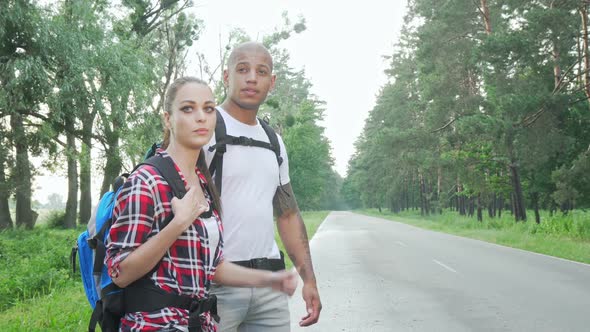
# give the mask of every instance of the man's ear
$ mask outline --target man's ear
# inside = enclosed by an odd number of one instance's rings
[[[270,89],[271,91],[274,90],[275,86],[276,76],[274,73],[271,78],[271,84]]]
[[[225,87],[228,87],[229,85],[229,73],[227,69],[226,68],[223,72],[223,80]]]

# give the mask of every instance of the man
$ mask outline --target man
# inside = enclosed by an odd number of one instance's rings
[[[242,265],[255,268],[276,269],[282,259],[274,238],[273,213],[277,220],[278,231],[288,254],[303,280],[303,297],[306,303],[307,313],[299,322],[299,326],[308,326],[318,322],[321,305],[312,264],[306,230],[298,208],[289,178],[287,153],[282,140],[279,136],[280,158],[271,150],[255,146],[227,145],[223,156],[221,190],[222,220],[224,227],[224,258]],[[227,135],[238,137],[242,136],[259,141],[270,143],[269,137],[257,119],[257,113],[268,93],[274,87],[276,76],[272,73],[273,63],[269,51],[259,43],[248,42],[239,45],[230,54],[224,76],[224,83],[228,89],[227,99],[217,108],[224,121]],[[237,288],[215,286],[211,289],[218,297],[218,308],[221,319],[220,331],[290,331],[290,319],[287,296],[269,289]],[[206,149],[208,164],[215,157],[215,150]],[[215,136],[209,144],[215,148],[216,140]]]

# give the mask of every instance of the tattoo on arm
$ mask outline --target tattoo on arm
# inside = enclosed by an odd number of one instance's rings
[[[288,183],[279,187],[278,187],[273,198],[273,211],[276,218],[294,213],[299,213],[299,209],[296,201],[295,196],[290,183]]]

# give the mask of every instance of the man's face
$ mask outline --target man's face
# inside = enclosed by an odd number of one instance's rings
[[[224,73],[224,81],[228,88],[228,95],[232,102],[244,109],[253,110],[257,111],[259,107],[264,101],[268,93],[274,86],[276,76],[272,74],[272,61],[268,53],[261,49],[254,48],[241,50],[228,65],[228,69]]]

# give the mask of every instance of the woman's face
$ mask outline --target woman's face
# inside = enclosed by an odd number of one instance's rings
[[[209,142],[214,132],[216,121],[216,114],[214,97],[209,87],[199,83],[193,82],[189,82],[179,88],[172,104],[172,110],[171,114],[164,112],[166,126],[170,129],[170,141],[180,145],[192,149],[199,149]]]

